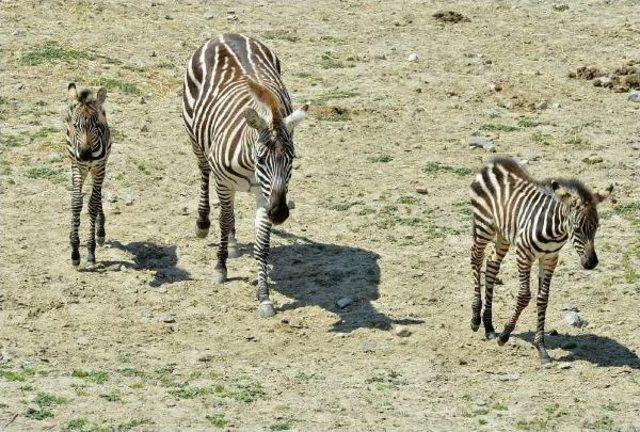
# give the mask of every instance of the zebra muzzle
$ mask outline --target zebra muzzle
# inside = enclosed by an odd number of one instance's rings
[[[272,194],[267,211],[267,215],[269,219],[273,224],[277,225],[283,223],[289,216],[289,210],[286,199],[286,194],[275,194],[275,196]]]

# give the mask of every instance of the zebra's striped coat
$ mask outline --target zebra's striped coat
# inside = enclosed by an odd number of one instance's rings
[[[250,191],[257,195],[255,256],[259,263],[258,294],[261,315],[268,316],[275,313],[270,301],[266,279],[271,224],[283,222],[289,215],[286,198],[292,163],[295,153],[293,143],[293,129],[305,116],[308,105],[293,113],[290,98],[280,76],[280,62],[275,53],[258,41],[239,34],[224,34],[208,41],[195,52],[187,65],[183,90],[183,118],[201,174],[201,181],[197,235],[202,238],[207,235],[210,226],[209,213],[209,178],[213,177],[221,208],[220,217],[221,238],[216,267],[216,282],[224,282],[227,276],[226,263],[230,248],[232,254],[236,254],[234,204],[235,191]]]
[[[74,267],[80,264],[79,241],[80,216],[83,205],[82,188],[87,175],[91,173],[93,180],[92,191],[89,201],[88,207],[90,218],[90,229],[87,244],[88,252],[86,268],[92,268],[95,264],[95,252],[96,244],[103,245],[105,238],[105,217],[102,205],[102,185],[105,177],[106,165],[111,149],[111,139],[105,111],[103,106],[107,96],[105,88],[100,88],[95,97],[90,90],[84,90],[78,94],[75,84],[71,82],[68,87],[69,106],[66,119],[66,136],[67,148],[71,162],[72,184],[72,215],[70,241],[72,249],[71,260]]]
[[[511,245],[515,246],[520,284],[515,312],[498,339],[501,346],[508,340],[522,311],[530,301],[530,274],[533,263],[539,261],[539,288],[537,297],[538,325],[534,342],[544,363],[550,360],[544,344],[544,322],[551,278],[557,264],[559,252],[568,240],[572,242],[586,270],[594,268],[598,262],[594,245],[594,240],[598,225],[596,206],[610,195],[612,187],[603,193],[593,193],[577,180],[557,179],[539,182],[535,180],[514,160],[506,158],[496,158],[481,169],[470,188],[473,211],[473,243],[471,261],[475,285],[475,292],[472,310],[471,326],[474,331],[478,329],[481,321],[481,269],[484,259],[484,250],[489,242],[495,241],[495,250],[491,258],[487,260],[485,275],[485,300],[482,320],[488,340],[496,336],[492,321],[492,307],[493,289],[500,265]]]

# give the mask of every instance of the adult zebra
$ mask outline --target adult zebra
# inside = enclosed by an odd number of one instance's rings
[[[78,266],[80,262],[79,239],[80,214],[83,206],[82,189],[84,181],[90,172],[93,178],[92,192],[89,201],[88,207],[90,218],[90,231],[87,243],[88,253],[86,268],[89,269],[95,265],[95,252],[96,244],[103,245],[105,238],[105,218],[102,206],[102,184],[104,180],[107,160],[111,149],[110,129],[107,123],[106,114],[103,106],[107,96],[107,91],[103,88],[99,89],[96,96],[89,90],[84,90],[78,93],[74,83],[69,83],[68,89],[69,106],[66,119],[66,134],[67,148],[72,165],[72,226],[70,234],[70,241],[72,249],[71,259],[74,266]],[[97,225],[97,240],[96,237],[96,223]]]
[[[285,222],[289,215],[286,197],[294,156],[293,129],[306,115],[308,104],[293,113],[290,98],[280,76],[280,62],[275,53],[260,42],[240,34],[221,34],[196,50],[187,65],[183,91],[183,118],[201,174],[200,196],[196,233],[201,238],[206,236],[210,227],[209,212],[209,177],[213,176],[220,205],[220,242],[215,269],[215,281],[222,284],[227,278],[227,262],[229,246],[234,256],[236,251],[235,232],[234,199],[236,191],[249,191],[256,194],[256,238],[254,254],[259,266],[257,295],[260,315],[267,317],[276,314],[268,295],[267,268],[271,225]]]
[[[471,261],[475,285],[475,293],[472,308],[471,329],[477,331],[481,320],[481,269],[484,258],[484,250],[490,241],[495,240],[495,250],[491,259],[487,260],[485,275],[485,300],[482,318],[487,339],[497,337],[492,322],[492,309],[493,287],[502,261],[511,245],[515,245],[520,284],[518,293],[516,310],[498,338],[498,344],[502,345],[507,342],[523,309],[527,306],[531,297],[529,285],[531,268],[535,261],[539,260],[539,286],[537,298],[538,321],[534,344],[543,363],[550,361],[544,342],[544,325],[550,282],[557,263],[560,250],[567,241],[571,240],[584,268],[589,270],[595,268],[598,263],[594,245],[594,240],[598,225],[597,205],[608,198],[614,186],[601,193],[593,193],[576,179],[556,179],[539,182],[531,178],[525,170],[514,160],[506,158],[496,158],[483,167],[471,185],[471,199],[473,207],[473,244],[471,254]]]

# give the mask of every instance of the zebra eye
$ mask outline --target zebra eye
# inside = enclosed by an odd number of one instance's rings
[[[265,163],[265,157],[263,156],[258,156],[257,161],[257,163],[262,165],[263,164]]]

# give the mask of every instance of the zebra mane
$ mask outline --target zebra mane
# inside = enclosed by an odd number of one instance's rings
[[[78,97],[78,101],[84,104],[87,104],[93,101],[93,93],[88,89],[84,89],[79,93]]]
[[[583,203],[590,205],[596,202],[593,194],[591,190],[579,180],[574,178],[549,178],[540,182],[540,185],[552,194],[554,193],[551,184],[554,180],[562,187],[578,196]]]
[[[266,106],[270,111],[272,115],[272,119],[273,125],[282,121],[282,117],[280,109],[280,102],[274,92],[264,85],[246,76],[245,80],[251,92],[258,102],[259,102]]]

